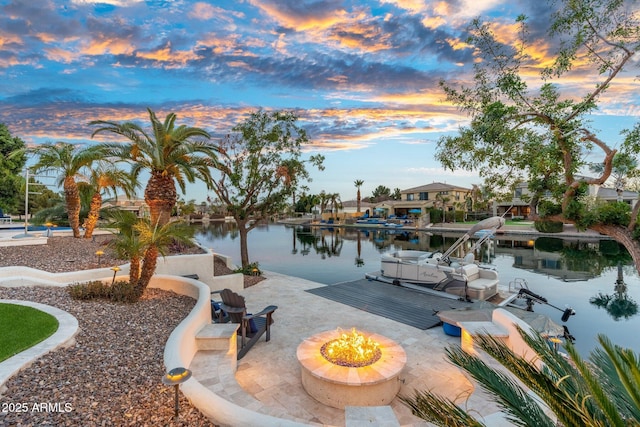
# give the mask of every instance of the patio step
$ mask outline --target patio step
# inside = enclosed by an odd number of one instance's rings
[[[204,325],[197,333],[195,338],[198,351],[199,350],[219,350],[237,354],[237,331],[239,324],[230,323],[220,324],[214,323]]]

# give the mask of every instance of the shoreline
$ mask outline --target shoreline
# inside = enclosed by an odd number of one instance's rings
[[[407,225],[400,227],[395,226],[391,227],[379,224],[355,224],[336,223],[330,224],[292,219],[280,220],[276,223],[288,226],[306,226],[322,228],[372,229],[417,232],[446,233],[459,233],[463,234],[471,228],[473,224],[453,223],[440,223],[432,224],[426,227],[422,227]],[[591,230],[579,231],[573,224],[565,224],[563,232],[555,233],[546,233],[535,230],[532,222],[525,222],[521,225],[506,225],[496,231],[496,236],[526,236],[549,237],[591,239],[601,239],[610,240],[610,237]]]

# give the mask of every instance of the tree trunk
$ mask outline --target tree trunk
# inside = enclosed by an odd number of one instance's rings
[[[640,274],[640,242],[634,239],[631,231],[630,231],[625,227],[614,225],[597,224],[590,227],[590,229],[611,237],[624,246],[632,257],[636,269]]]
[[[177,194],[173,177],[158,171],[152,171],[151,176],[145,190],[145,201],[149,207],[150,211],[150,218],[152,226],[159,225],[166,225],[170,220],[172,210],[176,203],[177,199]]]
[[[76,238],[80,238],[79,224],[80,202],[79,193],[76,182],[72,176],[69,176],[64,179],[63,187],[67,209],[69,223],[73,231],[73,236]]]
[[[84,238],[91,238],[94,230],[97,224],[99,217],[99,213],[102,203],[102,197],[100,193],[96,192],[92,197],[90,205],[90,210],[87,218],[85,222],[85,231]]]
[[[130,261],[130,265],[129,280],[130,284],[135,287],[140,277],[141,271],[141,260],[139,256],[132,256],[129,261]]]
[[[247,242],[248,232],[246,225],[247,220],[242,220],[235,217],[240,237],[240,241],[241,263],[243,268],[245,268],[249,265],[248,246]]]
[[[151,279],[155,271],[157,263],[157,258],[159,253],[157,247],[152,244],[146,251],[143,259],[141,272],[140,277],[135,286],[138,298],[143,294]]]

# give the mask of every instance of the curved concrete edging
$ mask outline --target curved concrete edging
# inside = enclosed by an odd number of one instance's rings
[[[210,287],[201,281],[178,276],[156,274],[151,278],[150,287],[168,290],[196,299],[196,304],[190,312],[171,333],[165,345],[164,362],[167,371],[176,367],[188,367],[197,351],[195,336],[202,326],[211,322]],[[309,425],[259,413],[237,405],[219,396],[192,377],[180,386],[183,393],[203,414],[221,425],[256,425],[265,426],[300,427]],[[51,273],[25,267],[6,267],[0,269],[1,273],[10,273],[0,278],[0,286],[30,286],[37,285],[61,287],[80,280],[86,280],[88,276],[95,280],[107,280],[111,278],[109,269],[88,270],[70,273]],[[46,352],[23,359],[24,363],[4,379],[0,370],[0,384]],[[17,301],[21,304],[48,307],[53,311],[58,311],[71,317],[71,322],[75,322],[75,330],[71,338],[77,333],[78,324],[76,319],[59,309],[27,301]],[[32,348],[36,348],[56,336],[57,332],[46,340]],[[102,273],[108,273],[102,278]],[[22,356],[24,352],[16,356]],[[59,344],[56,348],[64,344]]]
[[[6,381],[21,370],[27,367],[35,360],[50,352],[62,347],[67,347],[75,344],[75,336],[79,329],[78,321],[74,316],[58,308],[51,306],[34,302],[18,300],[0,300],[0,303],[4,303],[28,306],[47,313],[55,317],[59,321],[58,329],[48,338],[0,363],[0,395],[4,390],[4,385]]]
[[[196,280],[172,276],[163,276],[157,275],[152,279],[150,286],[169,290],[197,298],[196,304],[189,314],[174,330],[170,335],[165,346],[164,359],[165,366],[168,371],[177,367],[188,367],[197,351],[195,339],[196,334],[201,327],[211,322],[210,290],[208,286]],[[192,377],[180,387],[183,393],[195,407],[199,409],[204,415],[222,425],[241,425],[299,427],[308,425],[255,412],[235,404],[221,397],[198,382],[196,378]]]

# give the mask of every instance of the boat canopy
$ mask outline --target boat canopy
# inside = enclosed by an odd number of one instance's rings
[[[484,234],[472,249],[473,250],[489,238],[495,231],[503,226],[505,222],[504,218],[498,216],[494,216],[483,220],[474,225],[447,250],[442,256],[442,260],[447,260],[450,254],[454,252],[457,248],[465,242],[472,236],[479,231],[484,230],[491,230],[491,233]]]

